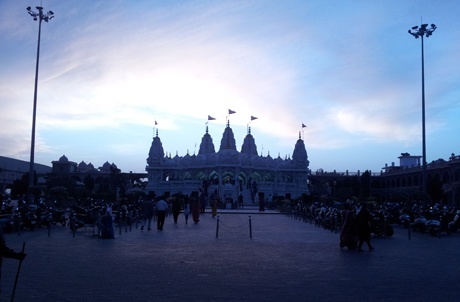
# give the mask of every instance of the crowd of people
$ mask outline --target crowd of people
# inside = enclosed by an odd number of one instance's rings
[[[206,204],[202,197],[189,197],[187,196],[183,198],[176,197],[166,198],[163,195],[154,199],[146,199],[141,202],[141,220],[142,218],[141,231],[146,227],[148,231],[152,229],[152,221],[156,219],[157,230],[163,230],[165,221],[165,219],[170,212],[176,225],[178,222],[180,214],[182,211],[187,225],[190,216],[195,224],[200,223],[200,215],[205,214]],[[214,218],[217,214],[217,210],[218,202],[213,200],[211,204],[211,213]]]

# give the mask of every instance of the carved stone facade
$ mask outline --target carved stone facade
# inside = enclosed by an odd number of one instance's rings
[[[295,145],[292,158],[283,159],[279,157],[273,158],[269,155],[264,157],[258,154],[254,138],[249,127],[241,148],[241,152],[237,151],[234,135],[228,121],[222,137],[219,152],[215,151],[213,141],[206,126],[206,132],[202,138],[198,154],[172,157],[165,154],[158,132],[153,139],[147,160],[146,170],[148,174],[148,183],[146,191],[153,192],[157,195],[172,195],[178,193],[189,195],[195,192],[205,192],[209,194],[216,194],[221,198],[226,199],[230,198],[234,200],[241,194],[245,203],[250,203],[257,195],[267,199],[271,196],[283,196],[296,198],[304,194],[310,195],[308,184],[308,169],[309,163],[304,141],[299,137]]]

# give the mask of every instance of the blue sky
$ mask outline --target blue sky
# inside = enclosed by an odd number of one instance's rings
[[[425,77],[427,160],[448,159],[451,153],[460,154],[460,100],[460,28],[458,24],[459,0],[434,1],[326,1],[132,1],[56,0],[34,1],[0,0],[0,155],[29,161],[38,23],[27,14],[26,7],[41,5],[55,13],[55,18],[42,26],[37,116],[35,162],[49,165],[63,155],[78,163],[84,161],[98,167],[105,162],[114,163],[123,171],[144,172],[156,121],[165,152],[182,156],[198,152],[208,114],[217,119],[208,124],[215,146],[218,151],[229,109],[237,112],[229,117],[238,148],[242,145],[251,115],[259,118],[249,123],[260,154],[284,158],[291,155],[300,133],[305,142],[312,170],[339,171],[371,170],[376,173],[387,163],[399,163],[397,157],[403,152],[422,156],[421,103],[421,43],[406,32],[413,26],[423,23],[435,24],[439,27],[425,42]]]

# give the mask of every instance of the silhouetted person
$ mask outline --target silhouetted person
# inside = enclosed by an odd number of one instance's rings
[[[238,206],[239,208],[243,208],[243,197],[241,193],[238,198]]]
[[[14,250],[7,247],[5,241],[3,230],[0,224],[0,281],[1,279],[1,270],[2,262],[3,258],[11,258],[19,260],[23,260],[26,256],[26,254],[21,252],[15,252]],[[1,293],[1,288],[0,291]]]
[[[185,219],[186,224],[188,224],[188,219],[191,212],[190,205],[188,199],[186,199],[184,203],[184,207],[183,211]]]
[[[149,199],[147,199],[142,202],[142,224],[141,229],[142,231],[147,224],[147,230],[151,230],[151,225],[152,219],[154,215],[154,210],[155,206],[153,200]]]
[[[192,217],[195,224],[199,223],[200,219],[198,218],[200,217],[201,205],[199,198],[194,197],[193,199],[192,197],[191,211],[192,209]]]
[[[368,209],[366,203],[363,203],[363,204],[359,212],[356,216],[356,225],[357,233],[359,241],[358,246],[358,250],[362,251],[362,245],[365,241],[366,242],[370,252],[374,249],[371,244],[370,242],[371,238],[371,228],[370,224],[373,219],[372,215]]]
[[[179,214],[180,214],[181,206],[180,200],[177,198],[173,197],[172,200],[172,211],[173,215],[174,223],[177,223]]]
[[[159,230],[163,230],[164,223],[165,221],[166,213],[168,206],[166,202],[161,196],[156,204],[157,218],[157,229]]]
[[[356,249],[357,243],[355,213],[351,205],[346,203],[342,212],[341,213],[343,220],[342,230],[340,236],[340,248],[347,247],[349,249]]]
[[[264,203],[265,203],[264,199],[260,194],[259,199],[259,212],[264,212],[265,210]]]

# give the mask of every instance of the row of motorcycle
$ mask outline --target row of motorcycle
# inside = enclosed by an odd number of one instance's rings
[[[66,211],[58,208],[54,202],[52,206],[47,206],[42,200],[37,204],[30,204],[24,201],[21,201],[17,204],[7,201],[2,203],[0,210],[0,223],[4,232],[12,232],[20,230],[28,230],[33,231],[37,228],[45,227],[49,227],[52,225],[58,225],[65,226],[67,223],[67,216]]]
[[[130,227],[134,224],[138,224],[141,219],[141,206],[140,201],[134,201],[136,202],[121,205],[117,204],[109,204],[102,202],[96,203],[92,203],[88,205],[74,205],[71,209],[69,215],[69,226],[72,231],[75,231],[81,228],[92,227],[101,227],[101,222],[104,221],[107,223],[111,223],[120,226]],[[107,217],[110,217],[110,221],[107,222]]]
[[[285,206],[285,213],[294,218],[313,224],[318,227],[321,227],[328,230],[338,232],[340,231],[343,223],[343,203],[339,203],[337,202],[330,205],[320,204],[322,203],[305,204],[299,203],[294,205],[290,204]],[[376,236],[382,236],[391,237],[394,233],[394,229],[392,225],[394,222],[394,215],[389,210],[381,209],[374,209],[370,211],[373,217],[370,225],[371,227],[371,233]],[[354,206],[356,213],[359,211],[360,207],[358,206]]]
[[[101,202],[86,204],[76,204],[66,209],[61,209],[54,201],[50,207],[41,199],[37,204],[32,204],[22,201],[17,203],[8,201],[2,202],[0,210],[0,223],[4,232],[16,232],[20,230],[28,230],[33,231],[38,228],[49,228],[54,225],[59,226],[67,226],[73,231],[84,228],[99,226],[102,217],[110,214],[113,218],[113,224],[129,226],[140,221],[141,209],[140,202],[136,202],[123,205],[108,204]]]
[[[439,236],[443,233],[450,234],[456,232],[460,229],[460,211],[458,208],[442,206],[436,204],[433,206],[422,206],[415,204],[411,207],[403,208],[399,217],[399,224],[407,228],[411,228],[412,230],[424,233],[425,232],[435,236]]]

